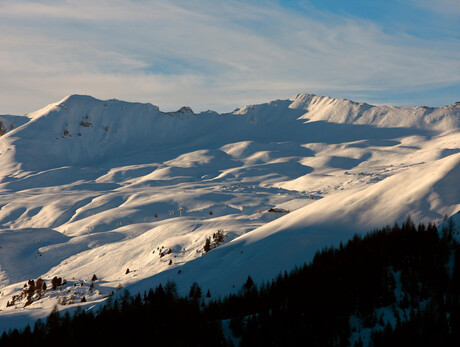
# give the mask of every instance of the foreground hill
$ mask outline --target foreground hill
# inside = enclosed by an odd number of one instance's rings
[[[460,247],[458,242],[460,229],[457,225],[460,214],[455,214],[438,229],[432,224],[415,226],[409,218],[401,226],[395,225],[361,236],[355,235],[352,239],[336,248],[328,247],[317,252],[312,261],[260,285],[255,284],[250,275],[237,293],[216,299],[209,292],[205,293],[196,282],[192,284],[188,293],[182,297],[178,297],[176,285],[171,281],[131,297],[126,291],[121,295],[111,297],[100,310],[78,310],[72,317],[67,311],[64,316],[55,309],[45,321],[38,322],[20,332],[16,330],[2,336],[0,344],[5,346],[58,344],[64,341],[70,346],[82,344],[78,337],[83,335],[92,344],[125,345],[140,343],[146,340],[165,341],[174,346],[227,346],[282,345],[341,346],[458,346],[460,319]],[[25,292],[41,291],[35,283],[30,283]]]
[[[74,95],[21,118],[18,125],[0,137],[0,325],[6,328],[47,314],[63,296],[51,295],[32,299],[23,310],[27,297],[7,307],[13,296],[19,294],[26,281],[40,277],[48,283],[56,276],[68,280],[64,290],[74,297],[73,303],[62,307],[73,308],[85,297],[89,305],[99,302],[117,288],[126,287],[132,292],[142,291],[171,279],[177,282],[180,293],[186,293],[194,280],[215,295],[236,291],[251,273],[256,282],[273,278],[281,271],[310,260],[318,249],[347,240],[356,232],[366,232],[390,222],[405,220],[409,213],[416,222],[440,221],[460,210],[458,178],[460,174],[459,124],[460,108],[452,106],[435,108],[375,106],[300,93],[291,99],[244,107],[226,115],[210,111],[196,114],[186,107],[167,114],[152,105],[111,100],[103,101],[87,96]],[[98,279],[89,290],[94,273]],[[204,249],[207,240],[212,250]]]

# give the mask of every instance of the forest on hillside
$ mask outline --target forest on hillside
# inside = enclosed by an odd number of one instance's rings
[[[256,285],[249,274],[247,281],[238,293],[215,299],[209,291],[205,293],[195,282],[186,297],[179,297],[175,282],[168,282],[141,294],[131,295],[126,291],[111,297],[96,311],[79,309],[73,314],[59,312],[57,307],[46,320],[38,320],[33,327],[4,332],[0,340],[0,346],[76,345],[101,344],[110,346],[143,343],[146,339],[150,345],[189,346],[252,346],[256,345],[289,346],[457,346],[460,341],[460,245],[456,240],[455,229],[451,218],[440,233],[434,224],[415,226],[409,217],[402,225],[388,226],[362,236],[356,235],[345,244],[320,250],[311,262],[279,275],[270,282]]]

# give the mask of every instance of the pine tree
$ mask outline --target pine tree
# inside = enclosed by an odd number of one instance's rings
[[[167,296],[174,298],[178,297],[178,295],[177,284],[172,280],[168,280],[165,285],[165,291]]]
[[[211,240],[210,238],[206,238],[205,244],[203,248],[205,253],[209,252],[211,249]]]
[[[194,282],[191,286],[190,290],[189,295],[190,298],[197,299],[201,298],[202,294],[201,289],[197,282]]]
[[[252,276],[248,276],[248,277],[244,285],[243,284],[243,289],[246,293],[247,292],[255,288],[255,286],[254,282],[251,277]]]
[[[54,290],[58,287],[62,285],[62,278],[54,276],[51,282],[52,286],[53,291]]]

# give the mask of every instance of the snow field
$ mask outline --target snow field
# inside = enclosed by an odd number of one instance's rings
[[[93,274],[97,275],[97,294],[87,296],[88,306],[98,302],[121,286],[133,292],[142,291],[173,278],[184,295],[195,281],[215,296],[238,290],[249,274],[258,282],[270,280],[280,272],[310,260],[318,249],[347,240],[356,232],[366,232],[389,223],[400,222],[410,214],[415,221],[441,221],[445,214],[451,215],[460,210],[458,178],[460,174],[459,108],[449,106],[437,108],[410,108],[380,107],[300,93],[291,99],[244,107],[230,114],[180,112],[163,114],[156,106],[75,95],[23,117],[1,116],[19,124],[0,138],[0,328],[9,328],[48,314],[59,300],[53,292],[27,306],[5,307],[12,295],[21,291],[26,281],[40,277],[47,281],[58,275],[70,283],[64,290],[72,290],[74,284],[87,283]],[[219,230],[225,233],[225,243],[207,253],[202,250],[206,240]],[[289,210],[287,214],[266,212],[271,208]],[[72,308],[80,303],[76,302],[59,308]]]

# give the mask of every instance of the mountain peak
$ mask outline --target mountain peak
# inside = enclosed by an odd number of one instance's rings
[[[94,97],[89,95],[76,94],[72,94],[67,96],[60,101],[52,105],[60,106],[65,105],[65,106],[76,105],[98,106],[107,107],[112,106],[115,104],[126,106],[132,105],[133,106],[140,106],[146,107],[150,110],[159,111],[159,107],[150,103],[132,102],[120,100],[114,98],[106,100],[98,99]]]
[[[59,100],[58,104],[62,104],[66,102],[72,102],[79,101],[77,102],[86,101],[93,100],[91,101],[97,100],[97,99],[89,95],[77,94],[71,94],[64,97],[60,102]]]
[[[294,101],[299,99],[312,98],[316,96],[315,94],[305,93],[297,93],[288,100]]]
[[[173,113],[191,114],[194,114],[193,110],[189,107],[188,106],[184,106],[180,108],[180,109]]]

